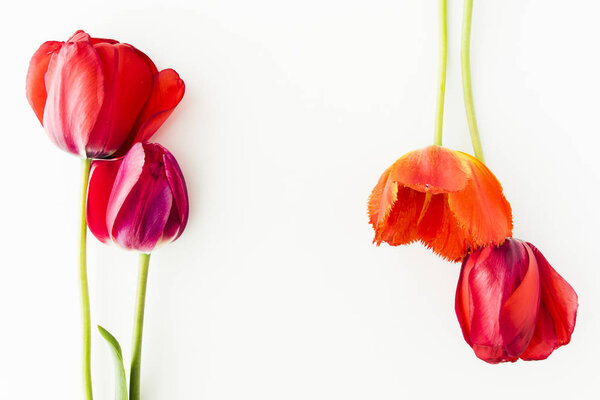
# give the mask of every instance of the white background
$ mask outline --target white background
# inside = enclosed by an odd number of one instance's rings
[[[143,352],[142,387],[144,400],[187,399],[217,400],[274,399],[597,399],[600,395],[600,271],[598,262],[600,171],[599,165],[600,7],[596,1],[475,0],[471,61],[476,109],[488,164],[502,182],[514,213],[516,236],[533,242],[576,290],[581,304],[572,343],[541,362],[489,365],[477,359],[464,340],[454,313],[454,293],[460,266],[437,259],[421,246],[375,248],[366,214],[366,199],[382,171],[404,153],[432,142],[437,62],[437,1],[254,0],[94,2],[60,1],[5,3],[1,16],[0,119],[2,124],[0,270],[0,399],[80,399],[80,321],[77,273],[79,160],[53,147],[25,99],[25,76],[30,57],[45,40],[65,40],[77,29],[131,43],[148,54],[160,68],[174,67],[186,82],[186,96],[155,138],[174,152],[187,178],[191,203],[189,226],[178,242],[156,251],[151,260]],[[89,272],[93,324],[102,324],[121,341],[127,366],[129,361],[137,255],[89,239]],[[444,145],[470,152],[460,81],[459,46],[462,2],[450,0],[448,81]],[[97,399],[112,399],[112,366],[108,348],[93,330],[93,387]]]

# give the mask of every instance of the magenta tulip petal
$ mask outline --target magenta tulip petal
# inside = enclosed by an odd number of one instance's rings
[[[172,206],[172,195],[166,179],[159,177],[149,177],[145,174],[145,178],[139,181],[128,194],[115,219],[111,233],[116,243],[125,248],[133,248],[142,252],[151,252],[160,240]]]
[[[43,119],[43,124],[55,144],[64,150],[86,157],[85,148],[91,131],[96,121],[104,99],[104,79],[100,59],[90,42],[88,34],[78,34],[65,43],[59,51],[53,54],[45,78],[47,97]]]
[[[523,261],[527,260],[528,264],[525,275],[522,279],[519,285],[505,302],[502,307],[499,318],[500,330],[503,337],[504,347],[510,357],[518,357],[527,347],[534,333],[539,306],[540,296],[540,280],[538,266],[531,250],[526,246],[520,246],[526,249],[527,253],[527,257],[522,258]]]
[[[39,49],[34,54],[30,62],[26,82],[26,94],[29,102],[40,122],[43,123],[43,115],[47,97],[47,93],[45,83],[45,77],[52,55],[59,50],[65,42],[49,41],[41,45]]]
[[[173,235],[172,240],[177,239],[183,231],[187,223],[189,212],[189,207],[187,189],[183,174],[177,162],[171,153],[165,151],[164,156],[164,161],[166,176],[169,185],[173,194],[174,204],[174,208],[173,212],[176,216],[176,221],[172,221],[177,223],[178,229],[177,233]]]
[[[98,161],[94,161],[91,166],[87,197],[86,215],[88,227],[97,239],[104,243],[110,241],[110,235],[107,226],[107,208],[114,181],[123,159],[118,160]]]
[[[109,199],[109,204],[107,210],[107,228],[110,233],[113,229],[113,225],[118,213],[130,192],[134,187],[140,178],[144,167],[146,155],[142,143],[135,144],[124,158],[121,166],[114,180],[113,186],[113,190]]]

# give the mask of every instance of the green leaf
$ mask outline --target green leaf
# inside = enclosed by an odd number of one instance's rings
[[[125,370],[123,363],[121,348],[115,337],[102,327],[98,325],[98,329],[100,333],[109,345],[113,357],[115,372],[115,400],[128,400],[128,395]]]

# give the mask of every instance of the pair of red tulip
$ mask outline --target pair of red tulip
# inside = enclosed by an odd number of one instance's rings
[[[465,339],[479,358],[491,363],[506,361],[545,359],[555,349],[569,342],[574,328],[577,308],[577,295],[570,285],[551,267],[539,250],[529,243],[512,238],[512,215],[510,205],[503,195],[501,185],[485,164],[470,155],[438,146],[431,146],[424,149],[410,152],[399,159],[382,174],[369,199],[368,209],[376,243],[386,242],[395,246],[419,241],[447,260],[463,262],[456,295],[456,311]]]
[[[173,69],[159,71],[148,56],[132,46],[109,39],[94,38],[79,30],[65,42],[50,41],[43,44],[33,56],[28,71],[26,89],[28,100],[51,140],[61,149],[84,158],[84,190],[82,203],[85,211],[81,232],[80,271],[83,329],[83,374],[86,399],[92,400],[90,345],[90,313],[86,266],[86,220],[92,233],[103,242],[113,241],[123,248],[140,251],[140,271],[131,366],[129,399],[136,400],[140,398],[141,345],[145,294],[148,270],[149,254],[157,245],[175,240],[182,234],[187,222],[189,210],[187,191],[183,175],[173,155],[161,145],[147,142],[173,111],[184,95],[185,85]],[[100,331],[112,348],[118,369],[117,398],[128,398],[120,348],[117,341],[100,326]]]
[[[27,97],[35,113],[53,142],[67,152],[86,158],[116,160],[112,161],[93,161],[88,191],[87,219],[92,233],[103,242],[110,240],[128,249],[149,252],[159,243],[177,239],[185,227],[188,215],[188,200],[184,178],[175,159],[168,150],[157,144],[145,143],[166,120],[183,97],[185,85],[173,69],[159,71],[149,57],[134,47],[114,40],[93,38],[83,31],[78,31],[65,42],[50,41],[43,44],[32,58],[27,76]]]

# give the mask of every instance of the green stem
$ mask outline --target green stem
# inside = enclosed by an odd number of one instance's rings
[[[92,390],[91,371],[91,332],[89,292],[87,278],[86,247],[87,230],[86,217],[86,202],[88,181],[91,163],[91,159],[86,158],[82,160],[82,178],[80,234],[80,284],[82,311],[83,345],[83,357],[82,362],[85,400],[93,400]]]
[[[474,107],[472,90],[470,64],[470,47],[471,27],[473,0],[465,0],[464,3],[461,45],[461,57],[462,73],[463,89],[465,109],[473,147],[474,153],[479,160],[484,161],[483,151],[477,125]]]
[[[150,254],[140,253],[139,258],[139,270],[137,291],[136,300],[135,323],[132,349],[132,354],[130,374],[130,400],[140,400],[140,378],[141,364],[142,342],[143,324],[144,320],[145,300],[148,272],[150,258]]]
[[[444,103],[446,80],[447,50],[447,0],[439,0],[439,63],[438,72],[439,76],[438,81],[438,93],[436,107],[436,112],[434,138],[434,144],[442,146],[442,133],[443,121]]]

